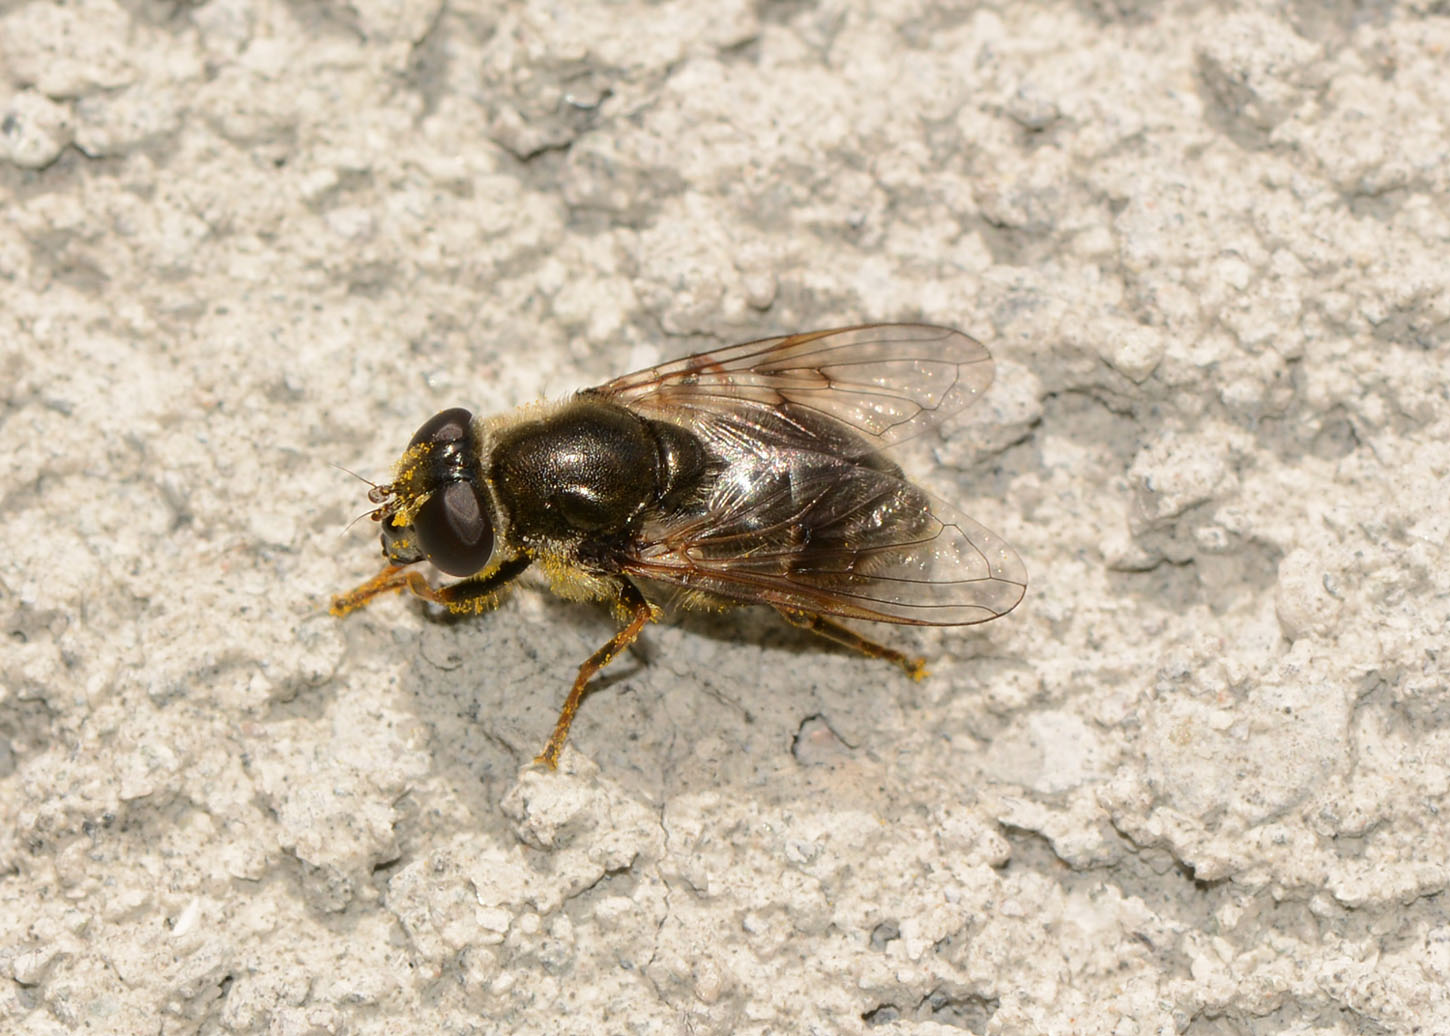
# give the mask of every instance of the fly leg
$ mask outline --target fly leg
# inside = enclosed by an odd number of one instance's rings
[[[333,597],[330,608],[331,614],[341,617],[362,607],[381,594],[406,589],[414,595],[458,613],[473,613],[488,610],[498,603],[500,590],[528,567],[528,558],[518,558],[505,562],[486,576],[473,577],[440,587],[431,587],[420,572],[396,565],[386,566],[372,579],[351,590]]]
[[[638,637],[644,626],[656,617],[655,610],[632,583],[626,580],[622,582],[616,603],[621,613],[630,617],[627,625],[583,663],[559,714],[554,731],[542,752],[536,757],[535,762],[544,764],[551,769],[557,768],[558,760],[566,741],[571,724],[585,695],[586,687],[590,680]]]
[[[915,680],[920,680],[926,676],[925,660],[921,658],[911,658],[901,652],[873,641],[838,623],[818,614],[789,608],[777,607],[779,614],[792,625],[809,631],[873,658],[878,658],[898,665]]]
[[[332,615],[340,617],[358,609],[370,602],[373,598],[382,594],[401,590],[408,586],[408,577],[413,574],[405,571],[404,566],[387,565],[375,577],[347,592],[334,595],[329,609]]]

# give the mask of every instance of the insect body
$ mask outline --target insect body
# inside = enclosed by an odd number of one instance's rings
[[[670,593],[687,605],[768,604],[789,622],[923,676],[923,662],[862,637],[836,618],[922,625],[969,625],[1004,615],[1022,599],[1027,577],[1020,559],[999,537],[909,482],[884,450],[966,405],[990,385],[993,365],[985,347],[957,331],[924,325],[886,324],[799,334],[699,354],[613,380],[557,404],[539,404],[486,420],[461,409],[444,410],[423,424],[403,453],[392,482],[370,492],[388,564],[375,578],[333,599],[332,613],[343,616],[381,593],[404,589],[456,612],[486,611],[529,566],[538,566],[563,597],[613,601],[626,624],[582,665],[539,760],[554,768],[588,682],[661,613],[651,600]],[[413,565],[425,561],[457,581],[434,587]]]

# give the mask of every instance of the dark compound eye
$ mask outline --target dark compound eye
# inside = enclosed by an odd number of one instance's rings
[[[463,440],[467,437],[472,417],[470,412],[463,408],[451,408],[434,415],[419,428],[409,443],[410,447],[426,442],[445,443]]]
[[[473,485],[466,481],[455,481],[446,484],[434,492],[417,512],[412,525],[420,550],[437,568],[448,575],[461,577],[475,574],[487,564],[493,550],[494,534],[490,519]]]

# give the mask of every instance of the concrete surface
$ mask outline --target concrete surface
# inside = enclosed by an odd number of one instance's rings
[[[1061,1033],[1450,1033],[1448,618],[1450,614],[1450,290],[1450,18],[1438,3],[1280,3],[578,2],[34,0],[0,5],[0,501],[0,617],[0,1030],[16,1033]],[[859,320],[924,319],[970,330],[998,356],[998,383],[947,435],[910,444],[907,466],[1019,548],[1033,576],[1026,602],[1009,618],[968,631],[884,633],[931,658],[934,676],[920,686],[748,611],[653,629],[584,709],[559,774],[530,769],[575,667],[613,628],[605,610],[522,592],[495,615],[453,622],[394,597],[342,622],[325,614],[328,595],[368,577],[378,561],[362,485],[332,464],[380,479],[421,420],[450,404],[492,412],[708,345]]]

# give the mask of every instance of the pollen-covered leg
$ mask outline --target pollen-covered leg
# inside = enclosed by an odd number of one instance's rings
[[[450,611],[464,613],[486,611],[498,604],[501,590],[528,567],[528,558],[521,558],[506,562],[486,576],[470,578],[440,587],[430,586],[421,572],[394,565],[386,566],[377,576],[352,590],[333,597],[330,610],[333,615],[343,616],[363,606],[379,594],[406,589],[417,597],[447,607]]]
[[[529,559],[522,557],[504,563],[486,575],[466,579],[440,587],[430,587],[419,574],[417,579],[408,579],[409,590],[417,596],[446,607],[451,612],[463,614],[484,612],[496,607],[502,599],[505,588],[529,566]]]
[[[566,741],[570,727],[582,701],[589,681],[637,638],[645,625],[655,618],[656,612],[635,586],[625,581],[615,604],[621,613],[629,616],[628,624],[582,664],[569,694],[561,709],[555,728],[543,751],[536,757],[535,762],[545,764],[551,769],[557,768],[558,760]]]
[[[875,642],[838,623],[818,614],[792,609],[777,607],[778,611],[785,620],[796,627],[808,630],[832,641],[860,652],[870,657],[882,659],[898,665],[916,681],[928,676],[924,659],[918,658],[913,659],[898,651]]]
[[[399,591],[409,586],[409,577],[416,574],[405,571],[404,566],[388,565],[371,579],[349,591],[333,596],[330,608],[331,615],[341,617],[364,606],[375,597],[385,593]]]

